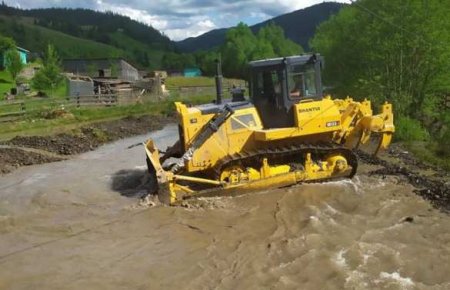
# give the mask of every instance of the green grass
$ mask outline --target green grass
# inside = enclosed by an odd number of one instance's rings
[[[2,104],[0,107],[0,115],[8,113],[18,112],[22,110],[21,104],[16,102],[13,102],[9,104],[9,102],[6,104]]]
[[[215,85],[215,81],[214,78],[206,77],[168,77],[165,83],[167,87],[171,87],[192,86],[211,86]]]
[[[0,100],[3,100],[4,98],[4,94],[8,92],[10,92],[10,90],[14,85],[12,78],[8,71],[4,70],[0,70]]]
[[[430,139],[429,133],[427,131],[418,120],[412,118],[401,116],[397,116],[395,122],[395,131],[394,137],[396,141],[404,141],[408,142],[415,141],[426,141]]]
[[[57,86],[57,87],[52,90],[45,90],[44,93],[48,96],[52,98],[64,99],[67,97],[68,93],[68,82],[64,80]]]
[[[420,160],[425,162],[439,167],[445,170],[450,171],[450,157],[442,155],[438,153],[438,145],[433,142],[407,142],[403,144],[414,156]]]
[[[213,77],[168,77],[166,80],[166,86],[170,88],[171,87],[178,87],[199,86],[215,86],[215,78]],[[242,85],[242,87],[245,83],[245,81],[236,79],[229,79],[225,78],[224,80],[223,78],[223,85],[227,87],[233,85],[231,84]]]

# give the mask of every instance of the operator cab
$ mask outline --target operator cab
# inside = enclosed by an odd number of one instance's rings
[[[323,93],[321,79],[321,70],[323,59],[319,54],[306,54],[304,55],[253,61],[249,63],[251,76],[250,79],[250,94],[252,102],[257,109],[259,113],[265,128],[276,128],[291,127],[295,125],[293,109],[293,105],[299,102],[313,101],[322,99]]]

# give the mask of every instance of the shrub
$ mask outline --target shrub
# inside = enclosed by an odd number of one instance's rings
[[[450,157],[450,127],[448,126],[446,126],[444,130],[445,130],[441,137],[438,140],[437,153],[446,157]]]
[[[394,135],[397,141],[425,141],[429,139],[429,135],[427,131],[418,120],[413,119],[408,117],[400,116],[395,120],[396,131]]]

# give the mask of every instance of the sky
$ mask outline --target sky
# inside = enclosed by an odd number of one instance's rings
[[[110,11],[127,16],[133,19],[152,26],[162,32],[174,41],[197,36],[214,29],[234,26],[241,21],[249,25],[255,24],[282,14],[290,12],[324,2],[323,0],[164,0],[79,0],[75,1],[67,0],[5,0],[8,5],[25,9],[54,7],[85,8],[101,11]],[[350,0],[331,0],[327,2],[335,2],[350,3]]]

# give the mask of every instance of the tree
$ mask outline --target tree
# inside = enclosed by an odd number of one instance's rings
[[[0,54],[4,53],[8,50],[13,49],[16,47],[14,40],[11,38],[0,35]]]
[[[246,65],[250,61],[253,52],[257,46],[257,40],[255,36],[247,25],[241,22],[237,26],[227,31],[225,41],[220,50],[222,57],[224,75],[240,77],[245,77]]]
[[[440,144],[439,155],[450,155],[448,148],[450,140],[450,109],[445,106],[444,96],[450,95],[450,45],[450,22],[448,18],[450,7],[448,1],[432,0],[358,0],[355,4],[344,7],[339,13],[320,25],[311,43],[312,48],[324,55],[326,60],[324,75],[325,85],[331,87],[335,94],[342,97],[348,95],[361,99],[367,97],[376,105],[388,100],[393,103],[395,112],[396,138],[407,141],[429,137]]]
[[[162,59],[162,66],[166,69],[171,69],[180,70],[184,69],[188,67],[192,67],[196,66],[196,63],[195,58],[193,54],[180,54],[172,52],[169,52],[165,53]]]
[[[52,45],[48,45],[47,50],[45,56],[43,60],[43,65],[41,69],[37,72],[32,80],[32,87],[37,90],[47,90],[51,89],[52,90],[62,81],[62,77],[60,73],[60,62],[57,53]]]
[[[245,78],[247,65],[249,61],[266,58],[279,57],[299,54],[304,51],[300,46],[285,37],[283,29],[275,24],[271,23],[260,29],[257,35],[254,35],[250,28],[245,24],[241,22],[236,27],[229,30],[226,35],[225,43],[221,46],[220,51],[222,58],[223,66],[225,75],[241,78]]]
[[[257,36],[259,40],[264,40],[269,43],[272,47],[273,52],[273,56],[286,56],[295,55],[303,53],[303,48],[299,45],[289,39],[285,37],[283,29],[272,22],[260,29]]]
[[[17,75],[20,73],[24,66],[21,59],[19,52],[18,52],[15,47],[14,49],[10,49],[6,52],[5,57],[5,62],[6,68],[11,75],[12,79],[16,82]]]
[[[216,63],[215,61],[220,58],[219,53],[216,51],[200,51],[195,53],[195,61],[200,68],[203,73],[210,76],[215,75],[216,71]]]
[[[5,63],[6,59],[5,55],[7,51],[17,48],[16,47],[14,40],[11,38],[0,35],[0,69],[7,64]]]
[[[394,103],[394,108],[398,114],[420,118],[427,112],[437,112],[428,107],[435,107],[439,100],[440,91],[450,89],[448,74],[450,70],[450,24],[448,20],[449,4],[439,0],[396,0],[359,0],[356,4],[343,8],[338,14],[319,26],[311,43],[312,47],[325,56],[326,62],[324,78],[328,85],[334,87],[334,92],[342,96],[349,94],[360,98],[369,97],[377,103],[389,100]]]

